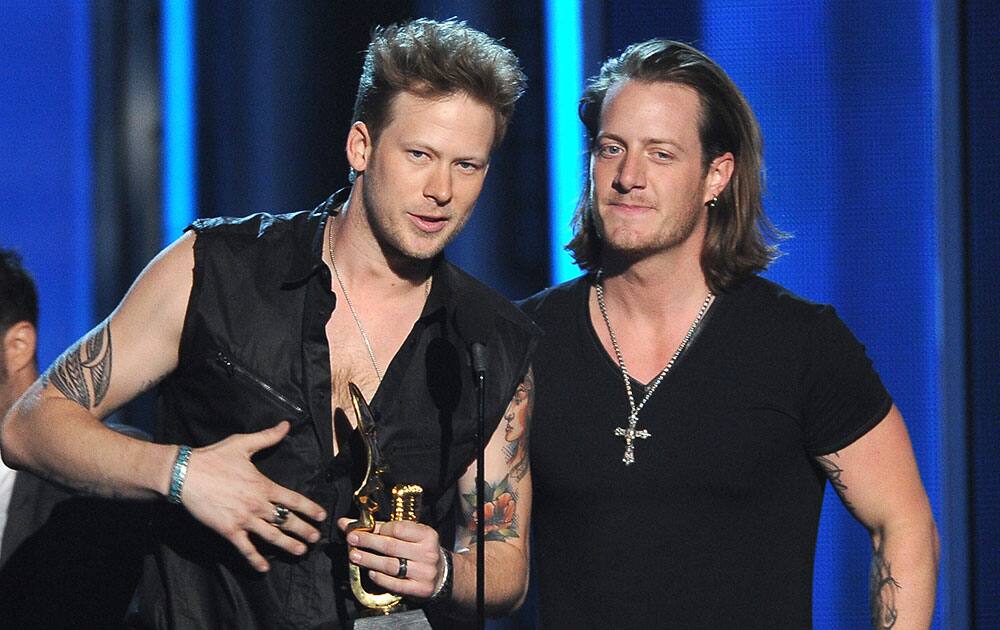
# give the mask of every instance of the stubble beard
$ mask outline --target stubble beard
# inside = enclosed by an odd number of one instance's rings
[[[380,203],[376,189],[377,185],[374,179],[365,182],[362,191],[363,208],[368,226],[374,238],[389,260],[403,261],[423,261],[432,259],[444,249],[444,244],[429,250],[416,250],[407,246],[406,242],[407,238],[406,227],[400,223],[407,220],[406,211],[389,209]],[[399,215],[399,222],[394,223],[391,219],[391,215],[397,211]],[[423,237],[417,233],[418,239]]]
[[[693,205],[672,220],[665,232],[662,228],[654,233],[645,237],[630,229],[621,230],[615,235],[609,238],[599,214],[594,211],[595,200],[591,198],[591,210],[596,219],[595,224],[603,244],[605,253],[613,256],[626,264],[637,262],[655,254],[675,248],[688,240],[696,229],[699,223],[701,207]],[[697,202],[692,199],[692,204]]]
[[[414,228],[408,232],[421,241],[435,243],[431,249],[417,250],[407,247],[408,210],[402,209],[391,209],[380,203],[378,176],[370,178],[366,178],[362,187],[362,199],[367,223],[372,234],[388,259],[402,262],[427,261],[434,259],[456,238],[472,214],[471,210],[455,225],[446,227],[447,234],[425,234]],[[397,214],[399,221],[394,223],[391,218]],[[365,175],[373,174],[373,167]],[[452,218],[450,222],[454,223],[457,219]],[[419,214],[419,210],[414,210],[414,214]]]

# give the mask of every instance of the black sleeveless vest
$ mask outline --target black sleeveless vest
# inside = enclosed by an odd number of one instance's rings
[[[196,220],[194,280],[181,340],[178,367],[161,385],[158,399],[156,440],[202,447],[236,433],[255,432],[289,419],[292,429],[280,444],[256,454],[252,461],[264,475],[326,507],[329,517],[319,526],[324,536],[304,557],[292,557],[258,540],[253,541],[273,565],[269,574],[257,574],[227,541],[195,521],[182,509],[167,505],[154,526],[159,545],[155,556],[148,558],[141,587],[139,626],[154,627],[313,628],[344,618],[352,606],[346,585],[346,554],[336,519],[350,513],[352,492],[363,455],[359,440],[341,443],[337,458],[333,458],[329,356],[325,326],[335,305],[328,268],[322,261],[323,226],[334,205],[332,198],[310,213]],[[442,259],[437,262],[426,307],[388,369],[372,402],[382,451],[389,465],[385,484],[419,483],[425,490],[421,521],[437,528],[444,542],[454,538],[455,483],[474,460],[476,396],[467,347],[476,340],[490,349],[486,401],[487,437],[493,432],[527,367],[538,333],[531,321],[500,296]]]

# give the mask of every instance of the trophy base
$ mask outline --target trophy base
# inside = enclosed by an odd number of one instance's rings
[[[410,630],[430,630],[431,626],[423,610],[418,609],[402,612],[356,619],[349,627],[353,630],[395,630],[399,629]]]

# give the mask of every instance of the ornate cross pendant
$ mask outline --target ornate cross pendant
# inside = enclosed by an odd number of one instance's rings
[[[634,449],[636,438],[643,439],[647,439],[651,437],[651,433],[644,429],[636,430],[637,416],[633,415],[629,417],[629,423],[628,428],[617,427],[614,431],[614,435],[624,437],[626,446],[625,454],[622,460],[625,465],[630,465],[635,462]]]

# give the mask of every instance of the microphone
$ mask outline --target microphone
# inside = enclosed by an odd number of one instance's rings
[[[475,341],[470,346],[470,350],[472,369],[474,373],[477,377],[484,377],[487,370],[488,356],[487,347],[481,341]]]
[[[487,439],[485,435],[485,402],[486,376],[488,369],[488,350],[483,338],[484,323],[492,322],[495,314],[485,301],[468,301],[454,313],[454,324],[460,337],[470,341],[467,348],[475,381],[477,401],[476,461],[476,542],[478,551],[476,565],[476,605],[477,627],[481,630],[485,628],[485,478],[484,452]]]

